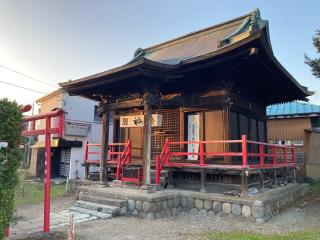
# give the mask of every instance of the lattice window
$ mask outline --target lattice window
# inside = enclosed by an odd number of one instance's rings
[[[153,111],[153,113],[162,114],[162,126],[160,127],[152,127],[152,160],[154,161],[157,155],[159,155],[162,150],[165,143],[166,138],[170,139],[172,141],[180,141],[180,113],[179,109],[160,109],[162,110],[157,110]],[[179,151],[179,146],[175,147],[171,147],[170,151]]]

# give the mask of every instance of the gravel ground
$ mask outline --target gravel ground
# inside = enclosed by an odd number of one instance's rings
[[[102,239],[115,239],[119,240],[138,239],[193,239],[198,239],[200,233],[207,231],[247,231],[270,234],[273,233],[281,233],[293,231],[304,230],[310,228],[320,228],[320,194],[316,195],[309,195],[304,199],[285,209],[284,209],[269,221],[263,224],[252,222],[240,217],[234,217],[231,215],[226,216],[222,214],[218,214],[212,218],[201,219],[187,214],[181,214],[175,217],[150,221],[143,219],[120,217],[108,220],[98,220],[81,223],[75,226],[76,239],[91,239],[95,240]]]
[[[164,239],[168,240],[173,239],[199,239],[199,234],[206,231],[247,231],[270,234],[273,233],[281,233],[293,231],[304,230],[310,228],[320,228],[320,194],[309,194],[305,198],[291,206],[283,210],[267,222],[263,224],[252,222],[240,217],[227,216],[220,213],[212,218],[201,219],[185,213],[174,217],[155,220],[148,220],[131,217],[119,217],[107,220],[97,220],[76,224],[75,229],[76,239],[90,239],[94,240],[103,239],[115,239],[119,240],[138,239]],[[18,215],[30,218],[41,213],[42,209],[40,205],[31,207],[29,206],[18,210]],[[52,209],[58,211],[71,205],[73,198],[64,198],[53,202]],[[54,230],[66,233],[67,231],[66,227],[62,227]]]

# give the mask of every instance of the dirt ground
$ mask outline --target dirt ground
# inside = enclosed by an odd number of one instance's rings
[[[200,239],[199,234],[208,231],[217,231],[221,232],[238,231],[245,231],[272,234],[303,230],[307,229],[320,227],[320,193],[311,193],[303,199],[283,210],[267,222],[263,224],[252,222],[240,217],[234,217],[231,215],[218,214],[212,218],[208,218],[202,219],[185,213],[174,217],[149,221],[132,217],[119,217],[108,220],[97,220],[76,224],[75,229],[76,239],[90,239],[94,240],[103,239],[115,239],[119,240],[140,239],[142,240],[147,239]],[[18,216],[32,219],[32,217],[42,213],[42,205],[34,205],[32,206],[24,207],[18,210]],[[64,198],[52,202],[52,212],[64,209],[72,204],[72,198]],[[54,230],[63,233],[67,232],[66,226]],[[52,239],[63,239],[61,237]]]

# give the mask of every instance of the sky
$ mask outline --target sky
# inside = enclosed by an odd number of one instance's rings
[[[30,104],[43,95],[57,89],[57,83],[76,79],[110,69],[127,63],[132,57],[135,50],[139,47],[147,47],[205,27],[207,27],[248,13],[259,7],[262,19],[269,20],[270,34],[274,54],[283,66],[303,85],[314,91],[319,91],[309,102],[320,104],[320,79],[316,79],[311,73],[310,69],[304,62],[304,54],[315,57],[316,51],[312,44],[311,39],[316,29],[320,29],[320,0],[271,0],[265,1],[259,0],[226,0],[222,1],[214,0],[163,0],[159,1],[145,0],[128,1],[114,0],[106,0],[102,1],[94,0],[51,0],[0,0],[0,80],[35,90],[41,93],[26,90],[0,83],[0,98],[6,97],[21,104]],[[36,79],[50,83],[50,85],[39,82],[6,69],[7,67]]]

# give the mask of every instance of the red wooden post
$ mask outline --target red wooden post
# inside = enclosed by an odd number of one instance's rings
[[[164,151],[165,157],[164,155],[165,159],[165,164],[168,164],[169,162],[169,158],[168,154],[170,150],[169,145],[169,139],[167,138],[165,142],[165,147]]]
[[[272,159],[273,157],[272,164],[275,165],[276,165],[277,161],[277,147],[275,144],[272,148]]]
[[[242,135],[242,158],[243,162],[242,160],[242,165],[244,168],[247,167],[247,139],[246,135]]]
[[[291,148],[291,153],[292,157],[291,155],[292,159],[292,162],[295,166],[295,154],[294,145],[292,145]]]
[[[85,164],[88,160],[88,141],[86,141],[85,144],[85,154],[84,152],[85,158]]]
[[[260,164],[262,167],[264,164],[264,147],[261,143],[259,146],[259,150]]]
[[[287,165],[287,148],[285,145],[283,148],[283,156],[285,164]]]
[[[51,135],[49,131],[49,130],[51,126],[51,117],[45,117],[46,124],[45,135],[45,166],[44,193],[44,232],[49,232],[50,230],[50,191],[51,171]]]
[[[58,131],[58,136],[61,137],[63,136],[63,131],[64,125],[63,127],[64,123],[64,115],[62,114],[60,115],[59,116]]]
[[[201,141],[198,143],[200,144],[199,149],[200,147],[199,151],[200,149],[199,153],[200,151],[200,165],[203,166],[204,164],[204,155],[203,142]]]
[[[156,175],[155,184],[159,185],[160,183],[160,172],[161,174],[160,165],[160,156],[157,156],[156,159]]]

